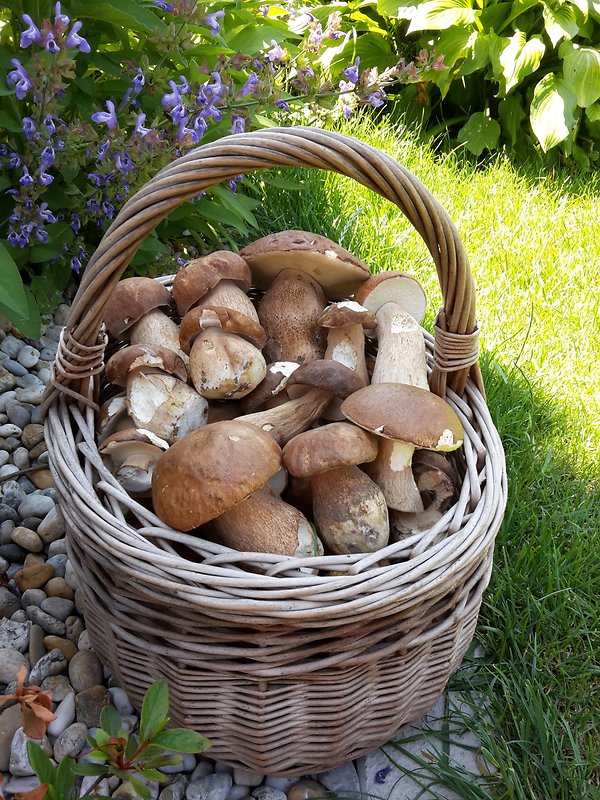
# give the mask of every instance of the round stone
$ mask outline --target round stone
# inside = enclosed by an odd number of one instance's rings
[[[22,518],[29,516],[39,517],[43,519],[51,510],[54,506],[54,501],[49,497],[44,495],[39,492],[35,492],[27,496],[19,506],[18,511]]]
[[[2,618],[0,621],[0,648],[13,648],[24,654],[27,650],[31,625],[30,621],[24,622],[13,621],[8,618]]]
[[[86,742],[87,732],[87,727],[84,723],[76,722],[67,727],[57,738],[54,744],[54,758],[59,763],[63,757],[68,755],[74,758],[79,754]]]
[[[20,349],[17,358],[18,362],[27,369],[33,368],[37,363],[39,359],[40,353],[37,349],[29,345],[26,345]]]
[[[66,626],[66,638],[76,643],[84,629],[82,620],[78,616],[74,615],[68,618],[65,622]]]
[[[270,786],[260,786],[252,791],[251,796],[259,800],[287,800],[285,792]]]
[[[27,374],[27,369],[21,365],[18,361],[9,358],[3,361],[3,366],[5,370],[6,370],[14,376],[21,377]],[[16,395],[18,399],[18,395]]]
[[[65,577],[66,565],[68,558],[67,554],[63,553],[59,553],[48,558],[46,563],[53,566],[55,573],[56,577]]]
[[[38,517],[29,516],[22,520],[22,526],[28,528],[33,531],[36,532],[42,520]]]
[[[36,532],[27,528],[22,526],[17,526],[12,533],[12,541],[29,552],[39,553],[44,549],[44,544],[42,540]]]
[[[7,588],[3,586],[0,586],[0,619],[5,618],[9,618],[22,607],[18,598]]]
[[[31,474],[31,479],[37,489],[46,489],[56,487],[51,472],[47,469],[41,469]]]
[[[47,597],[40,605],[43,611],[49,614],[53,617],[63,622],[74,613],[74,604],[72,600],[58,597]]]
[[[85,724],[88,728],[97,727],[100,723],[100,715],[103,709],[109,702],[109,696],[106,688],[102,685],[96,685],[77,693],[75,698],[76,708],[76,720]]]
[[[54,566],[45,563],[34,564],[29,567],[25,567],[15,574],[15,583],[21,591],[30,588],[40,588],[55,575]]]
[[[62,652],[57,649],[53,649],[41,658],[32,669],[29,678],[30,684],[39,685],[48,677],[52,675],[59,675],[65,672],[67,666],[67,662]]]
[[[8,371],[4,366],[0,366],[0,394],[11,391],[16,388],[16,380],[15,376]]]
[[[22,470],[28,468],[30,464],[30,460],[29,451],[24,447],[18,447],[13,453],[12,459],[15,466],[17,466],[19,470]]]
[[[6,411],[9,421],[24,430],[31,420],[31,412],[22,404],[13,399],[6,404]]]
[[[42,658],[46,655],[47,651],[44,642],[45,632],[39,625],[35,625],[30,623],[31,627],[29,641],[29,660],[32,668],[36,666]]]
[[[26,608],[29,606],[36,606],[40,607],[42,602],[46,599],[46,594],[44,590],[37,588],[32,588],[24,591],[21,596],[21,604]]]
[[[44,636],[43,643],[47,650],[58,649],[62,652],[66,660],[70,661],[77,652],[77,646],[72,642],[70,640],[53,635]]]
[[[51,557],[55,555],[62,554],[67,554],[68,549],[66,539],[62,538],[51,542],[48,546],[48,556]]]
[[[45,385],[47,384],[51,377],[51,370],[47,367],[43,367],[38,370],[38,377],[41,382]],[[38,362],[38,365],[42,362]]]
[[[29,450],[44,440],[44,425],[31,423],[24,426],[23,429],[21,439],[24,446]]]
[[[246,787],[255,787],[260,785],[263,781],[264,775],[240,768],[235,768],[233,772],[233,779],[235,784]]]
[[[18,355],[21,349],[24,345],[23,341],[12,335],[7,335],[0,345],[0,351],[4,352],[11,358],[17,358]]]
[[[36,532],[45,543],[49,544],[63,537],[65,532],[64,519],[58,507],[54,504],[51,510],[45,515]]]
[[[70,682],[77,693],[102,683],[103,677],[102,665],[100,661],[93,651],[89,650],[81,650],[73,656],[70,662],[68,671]]]
[[[34,771],[29,761],[27,753],[27,741],[34,741],[39,745],[47,756],[52,756],[52,749],[46,736],[39,740],[31,739],[24,732],[23,728],[19,728],[14,735],[11,745],[9,769],[13,776],[22,776],[33,775]]]
[[[328,791],[321,784],[316,781],[308,779],[304,779],[290,787],[287,793],[288,800],[316,800],[319,798],[323,798],[328,796]]]
[[[36,385],[20,388],[20,387],[15,390],[17,400],[24,403],[31,403],[35,405],[41,403],[45,389],[44,384],[39,381]]]
[[[55,618],[40,608],[33,606],[28,606],[25,610],[29,619],[34,623],[40,625],[47,634],[53,634],[59,636],[64,636],[66,632],[66,626],[64,622]]]
[[[18,672],[22,667],[26,667],[26,674],[29,675],[29,663],[27,658],[18,650],[12,647],[0,648],[0,683],[8,684],[15,680]]]
[[[60,675],[52,675],[45,678],[40,685],[42,690],[51,694],[53,701],[60,702],[69,694],[74,692],[66,676],[58,674]]]
[[[7,464],[10,458],[10,454],[8,451],[4,450],[0,450],[0,468]]]
[[[37,461],[40,463],[47,463],[48,456],[47,453],[47,446],[44,440],[30,449],[30,459],[33,461]],[[44,461],[44,455],[46,458]]]
[[[18,426],[12,423],[7,423],[0,425],[0,437],[6,438],[7,437],[20,437],[22,433],[22,429]]]
[[[73,600],[74,596],[74,591],[66,582],[64,578],[58,577],[54,577],[48,581],[44,587],[44,591],[48,597],[56,597]]]
[[[228,773],[213,773],[189,784],[186,790],[186,800],[226,800],[227,797],[232,787],[232,776]]]
[[[57,737],[65,731],[75,720],[75,694],[71,691],[58,705],[54,711],[55,719],[48,723],[47,733],[51,736]]]

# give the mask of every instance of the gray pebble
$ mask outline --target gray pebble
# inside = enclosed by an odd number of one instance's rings
[[[18,598],[7,588],[3,586],[0,586],[0,618],[11,618],[15,612],[21,609],[21,604]]]
[[[8,560],[13,565],[23,562],[26,555],[26,552],[20,547],[12,542],[6,544],[0,545],[0,555]]]
[[[158,800],[184,800],[185,796],[185,793],[188,781],[184,775],[178,775],[170,784],[161,791]]]
[[[18,526],[13,530],[12,538],[14,543],[31,553],[40,553],[44,547],[44,543],[35,531],[23,526]]]
[[[160,768],[160,771],[166,774],[191,773],[194,769],[196,765],[196,757],[192,754],[176,754],[170,751],[169,750],[168,755],[178,755],[180,759],[179,764],[167,765]]]
[[[264,775],[240,768],[234,768],[233,775],[234,783],[240,786],[247,787],[255,787],[260,785],[263,781]]]
[[[0,413],[6,412],[9,404],[15,400],[15,393],[14,389],[9,391],[4,391],[0,396]]]
[[[0,426],[0,437],[14,437],[18,436],[20,437],[22,433],[22,429],[18,426],[14,424],[9,422]]]
[[[228,796],[227,800],[242,800],[248,796],[249,788],[248,786],[240,785],[236,785],[235,782]]]
[[[16,361],[10,358],[3,361],[3,368],[14,376],[21,377],[27,374],[26,368]]]
[[[25,498],[25,493],[15,479],[5,481],[3,485],[3,503],[17,510],[19,506]]]
[[[12,542],[12,532],[15,526],[13,521],[8,520],[0,523],[0,544],[8,544]]]
[[[46,598],[46,593],[42,589],[36,588],[31,588],[24,591],[21,596],[21,602],[24,608],[31,606],[35,606],[40,607],[42,603]]]
[[[36,532],[42,520],[38,517],[32,516],[28,516],[23,519],[22,522],[23,527],[26,527]]]
[[[19,485],[23,490],[26,494],[30,494],[36,490],[36,487],[26,475],[23,475],[16,479]]]
[[[50,557],[61,554],[67,554],[67,543],[65,538],[61,538],[51,542],[48,546],[48,556]],[[39,535],[39,528],[38,533]]]
[[[82,749],[86,742],[87,732],[87,726],[79,722],[75,722],[67,727],[57,738],[54,744],[54,758],[58,763],[66,755],[76,757]]]
[[[15,399],[20,400],[19,388],[23,389],[36,386],[40,386],[41,382],[36,374],[30,373],[25,374],[27,375],[20,376],[16,379],[17,387],[15,390]]]
[[[73,657],[69,663],[68,672],[70,682],[76,692],[81,692],[94,686],[101,684],[103,680],[102,664],[93,651],[87,650],[79,650]]]
[[[0,575],[6,573],[9,567],[9,563],[4,557],[0,556]]]
[[[20,608],[12,614],[10,618],[11,621],[18,622],[20,623],[29,621],[25,612],[23,609]]]
[[[19,515],[17,510],[2,502],[0,505],[0,523],[9,520],[15,523],[19,521]],[[18,469],[12,465],[4,465],[6,466],[0,468],[0,477],[5,477],[5,474],[12,474]],[[7,473],[5,473],[5,470],[11,470]]]
[[[118,713],[122,716],[132,714],[134,710],[134,708],[129,699],[125,691],[120,687],[110,687],[108,691],[111,697],[111,700]]]
[[[186,790],[186,800],[226,800],[233,783],[231,775],[227,773],[217,773],[203,777],[189,784]]]
[[[51,377],[51,370],[46,367],[38,370],[38,376],[41,382],[45,385],[47,384]]]
[[[53,342],[59,342],[62,330],[63,325],[50,325],[46,330],[44,334],[45,339],[48,339]]]
[[[29,516],[34,516],[44,518],[54,506],[54,502],[51,497],[46,496],[41,493],[36,492],[27,496],[19,506],[18,511],[22,518]]]
[[[24,345],[19,352],[17,358],[19,363],[28,369],[33,368],[37,363],[39,359],[40,353],[39,351],[30,345]]]
[[[9,770],[13,776],[24,776],[33,775],[34,771],[29,761],[27,753],[27,742],[31,739],[24,733],[23,728],[19,728],[13,738],[11,746],[11,752],[9,766]],[[46,736],[39,740],[32,740],[37,742],[48,756],[52,756],[52,749]]]
[[[74,608],[74,604],[71,600],[59,597],[48,597],[41,602],[41,609],[55,618],[64,622],[67,618],[73,614]]]
[[[2,447],[11,453],[18,447],[20,446],[20,438],[18,438],[13,436],[9,436],[5,438],[0,440],[2,443]]]
[[[19,447],[13,452],[12,457],[13,462],[20,470],[25,469],[30,466],[30,462],[29,451],[23,446]]]
[[[298,778],[292,777],[281,777],[267,776],[264,781],[264,785],[274,788],[278,789],[287,793],[288,789],[295,783],[298,781]]]
[[[63,674],[66,670],[67,666],[67,662],[65,656],[59,649],[55,648],[42,657],[32,669],[29,678],[30,684],[40,685],[44,680],[50,676]]]
[[[46,563],[52,565],[55,570],[55,576],[65,578],[66,566],[68,559],[67,554],[63,553],[59,553],[48,558]]]
[[[43,348],[40,352],[40,360],[48,362],[53,362],[56,356],[57,350],[57,345],[54,343],[48,343],[53,345],[53,347],[47,346]]]
[[[60,675],[52,675],[45,678],[40,685],[43,691],[51,693],[53,701],[57,702],[61,702],[68,694],[73,693],[73,689],[70,684],[66,676],[58,674]]]
[[[17,649],[10,646],[5,648],[0,648],[0,683],[8,684],[16,680],[17,672],[21,667],[25,667],[28,675],[30,666],[27,658]]]
[[[34,406],[31,415],[31,424],[41,424],[43,421],[42,410],[40,406]]]
[[[89,728],[99,725],[101,711],[109,702],[109,696],[105,687],[99,684],[79,692],[76,696],[76,718],[78,722],[82,722]]]
[[[27,425],[30,424],[31,416],[31,412],[22,404],[13,399],[6,404],[6,411],[9,421],[22,429]]]
[[[31,403],[36,405],[41,402],[46,387],[40,381],[35,385],[29,386],[25,388],[16,388],[16,399],[24,403]]]
[[[10,458],[10,454],[8,451],[4,450],[0,450],[0,467],[3,467],[8,462]]]
[[[32,667],[36,666],[42,658],[46,655],[47,651],[44,643],[45,631],[38,625],[31,625],[29,640],[29,660]]]
[[[80,651],[88,650],[93,652],[93,648],[90,642],[89,632],[86,628],[80,636],[77,642],[77,649]]]
[[[4,366],[0,366],[0,394],[14,389],[16,386],[16,380],[14,375],[4,368]]]
[[[64,519],[58,507],[54,504],[51,510],[46,514],[37,530],[38,534],[46,544],[50,544],[62,538],[65,532]]]
[[[54,313],[54,325],[56,329],[61,330],[65,326],[69,319],[71,312],[71,306],[65,303],[60,303],[57,307]]]
[[[11,358],[16,359],[21,349],[24,345],[23,341],[11,335],[7,335],[0,345],[0,351],[4,352]]]
[[[2,618],[0,621],[0,648],[13,648],[24,654],[27,650],[31,624],[29,621],[25,622],[17,622],[7,618]]]
[[[66,632],[66,626],[64,622],[56,619],[36,606],[28,606],[25,610],[29,619],[36,624],[40,625],[48,634],[52,634],[63,637]]]
[[[197,764],[190,777],[190,782],[196,782],[205,777],[212,774],[214,769],[213,762],[204,757],[200,757]]]
[[[66,638],[67,638],[76,644],[84,629],[83,621],[77,616],[74,615],[68,618],[65,622],[66,626]]]
[[[49,722],[47,732],[50,736],[58,736],[64,732],[75,720],[75,696],[74,692],[70,692],[67,696],[63,698],[54,711],[56,718]]]
[[[259,800],[287,800],[285,792],[279,789],[268,786],[260,786],[252,791],[251,796]]]

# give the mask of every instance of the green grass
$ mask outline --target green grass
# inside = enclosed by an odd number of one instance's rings
[[[478,317],[482,332],[483,366],[490,408],[506,450],[509,481],[509,502],[495,552],[495,569],[482,606],[478,634],[487,655],[474,676],[458,674],[452,683],[485,694],[487,715],[476,714],[464,723],[481,739],[485,754],[496,770],[485,789],[446,762],[432,766],[439,784],[453,788],[464,798],[592,800],[600,796],[600,347],[600,179],[576,180],[567,176],[540,177],[534,165],[516,167],[499,157],[478,168],[456,154],[437,155],[401,129],[377,128],[363,119],[346,130],[397,158],[430,189],[456,223],[470,259],[477,289]],[[442,300],[430,256],[415,231],[395,207],[352,181],[327,172],[295,171],[303,190],[269,192],[260,218],[261,233],[288,228],[308,229],[332,237],[365,260],[374,269],[408,270],[421,280],[430,299],[429,325]]]

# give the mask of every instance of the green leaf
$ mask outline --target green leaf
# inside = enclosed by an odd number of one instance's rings
[[[55,776],[56,769],[52,764],[48,756],[43,751],[40,746],[29,739],[26,744],[27,754],[30,763],[35,773],[42,783],[52,783]]]
[[[42,263],[47,262],[61,255],[64,249],[64,245],[69,243],[73,240],[75,235],[69,224],[65,222],[58,222],[46,227],[49,238],[48,243],[44,245],[38,245],[31,248],[29,259],[31,263]]]
[[[136,792],[143,800],[151,800],[152,796],[149,789],[143,782],[138,779],[131,776],[129,779],[129,781]]]
[[[410,19],[415,15],[420,4],[420,0],[377,0],[377,11],[381,14],[396,19]]]
[[[136,770],[138,774],[148,780],[155,781],[160,781],[165,779],[165,775],[156,769],[146,767],[142,768],[138,767]]]
[[[500,102],[498,108],[498,113],[505,136],[513,147],[516,145],[521,129],[522,122],[527,116],[522,106],[521,97],[519,93],[513,93]]]
[[[97,745],[102,748],[109,743],[111,736],[107,731],[99,727],[96,732],[96,739]]]
[[[578,33],[579,29],[576,19],[574,9],[565,3],[561,4],[551,5],[548,3],[543,3],[543,14],[545,29],[554,47],[563,38],[571,39]]]
[[[450,28],[439,33],[435,40],[434,47],[436,54],[444,54],[444,65],[449,68],[453,67],[458,60],[467,56],[473,46],[478,35],[462,27]]]
[[[94,0],[78,0],[70,5],[71,16],[79,18],[90,18],[103,21],[108,21],[116,26],[121,26],[128,30],[140,33],[152,33],[157,30],[166,31],[166,25],[159,16],[137,0],[113,0],[109,2],[94,2]]]
[[[536,85],[530,109],[530,121],[534,132],[544,152],[546,152],[567,138],[575,123],[575,118],[574,114],[577,103],[575,94],[565,82],[554,73],[548,73]]]
[[[5,111],[0,111],[0,127],[12,133],[22,133],[22,125],[20,121],[15,119],[11,114]]]
[[[77,762],[72,767],[74,774],[82,776],[93,776],[97,777],[106,775],[109,771],[107,766],[104,764],[97,764],[89,762]]]
[[[488,65],[490,58],[490,41],[488,36],[480,33],[473,33],[470,38],[469,45],[464,62],[461,65],[459,72],[460,76],[466,76],[483,69]]]
[[[508,94],[512,88],[520,83],[524,78],[537,70],[546,49],[541,37],[534,36],[528,42],[524,33],[517,30],[509,40],[509,43],[500,55],[499,60],[501,65],[504,85],[502,94]]]
[[[411,19],[407,34],[423,30],[440,30],[448,28],[454,25],[470,25],[474,24],[478,14],[469,0],[428,0],[428,2],[420,3],[415,14]]]
[[[28,313],[28,307],[22,279],[18,268],[9,252],[0,241],[0,296],[2,304],[12,312],[25,318]]]
[[[75,760],[70,756],[63,756],[59,764],[54,781],[54,785],[56,789],[59,798],[70,798],[74,783],[75,775],[73,768],[75,764]]]
[[[583,47],[566,41],[559,49],[559,54],[563,59],[563,76],[566,83],[574,90],[578,105],[584,108],[593,104],[600,98],[600,51],[591,47]]]
[[[211,746],[209,740],[194,731],[182,728],[177,728],[163,731],[153,738],[153,744],[162,746],[166,749],[181,753],[195,753],[202,752]]]
[[[285,23],[272,19],[270,20],[261,20],[260,24],[249,25],[245,24],[232,31],[232,35],[227,37],[227,43],[233,50],[245,53],[257,53],[264,49],[271,49],[270,43],[272,39],[279,43],[285,42],[288,34],[288,30]]]
[[[398,57],[391,49],[389,37],[381,35],[377,33],[371,32],[363,35],[359,36],[354,47],[354,57],[360,56],[360,70],[378,67],[380,72],[386,68],[395,66],[398,61]],[[343,66],[346,66],[347,61]]]
[[[476,112],[470,116],[469,120],[460,130],[457,137],[459,142],[464,143],[467,149],[478,157],[486,148],[493,151],[497,146],[500,134],[500,125],[496,120],[492,119],[484,112]]]
[[[600,103],[596,103],[591,105],[586,108],[586,115],[588,119],[592,122],[596,122],[600,121]]]
[[[146,692],[142,706],[140,718],[140,738],[142,742],[152,738],[164,728],[168,720],[168,710],[169,706],[168,691],[168,684],[166,679],[162,678],[151,685]]]

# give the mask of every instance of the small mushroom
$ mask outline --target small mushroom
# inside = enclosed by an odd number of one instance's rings
[[[152,499],[155,512],[168,525],[178,530],[189,531],[214,519],[262,487],[281,468],[281,450],[271,437],[253,425],[238,421],[224,421],[210,424],[193,431],[170,447],[158,460],[152,482]]]
[[[333,396],[346,398],[362,386],[357,374],[338,362],[325,360],[315,360],[302,365],[291,374],[286,385],[302,385],[310,388],[302,396],[266,410],[242,416],[239,419],[257,426],[271,435],[278,444],[283,445],[295,436],[310,427],[321,415]]]
[[[278,405],[278,402],[273,403],[273,398],[280,396],[284,391],[290,376],[300,365],[296,362],[277,361],[267,365],[267,372],[265,377],[252,392],[244,397],[241,403],[242,411],[246,414],[251,413],[264,405]],[[289,399],[286,394],[285,400]]]
[[[99,452],[108,463],[110,471],[114,474],[117,480],[129,494],[147,496],[151,489],[152,474],[159,457],[169,446],[167,442],[147,430],[139,430],[128,428],[115,433],[105,439],[99,448]]]
[[[187,374],[183,361],[172,351],[166,348],[133,345],[121,350],[111,357],[106,365],[106,378],[112,383],[126,386],[126,399],[129,416],[137,428],[148,430],[171,444],[192,430],[207,423],[208,402],[185,382]]]
[[[291,230],[270,234],[244,247],[240,253],[249,265],[252,272],[254,286],[266,290],[283,269],[300,270],[319,284],[329,299],[338,300],[353,294],[356,290],[371,274],[367,265],[348,251],[326,237],[306,231]]]
[[[379,487],[356,465],[372,461],[376,458],[378,450],[376,438],[364,430],[346,422],[339,422],[323,426],[300,434],[288,442],[283,449],[283,462],[292,476],[310,478],[313,499],[314,521],[326,547],[335,554],[374,552],[387,544],[389,536],[388,512],[384,496]]]
[[[423,512],[411,512],[393,511],[391,515],[391,525],[395,538],[401,538],[416,532],[422,532],[428,530],[442,518],[443,514],[452,504],[456,497],[456,485],[446,472],[436,469],[429,469],[416,474],[415,483],[423,498],[426,498]]]
[[[256,316],[251,302],[246,295],[251,283],[251,275],[249,267],[242,257],[230,251],[217,251],[209,255],[192,260],[175,275],[172,288],[173,298],[180,316],[184,317],[191,307],[201,302],[211,290],[221,283],[222,292],[226,289],[231,307],[251,317]],[[215,303],[211,301],[211,305],[227,305],[224,303]],[[245,305],[247,310],[242,310]]]
[[[420,493],[415,484],[411,468],[412,456],[416,447],[449,453],[462,445],[464,432],[460,421],[450,405],[436,395],[422,388],[404,384],[380,383],[361,388],[342,403],[342,412],[355,424],[381,437],[377,459],[369,464],[366,470],[383,491],[388,507],[400,511],[423,512],[423,504]]]
[[[98,432],[98,443],[102,441],[117,431],[131,426],[131,422],[128,416],[126,397],[125,393],[119,393],[105,401],[101,406],[99,411],[97,428]]]
[[[226,308],[196,308],[190,310],[181,322],[180,339],[184,352],[189,353],[189,368],[192,381],[199,394],[210,399],[239,399],[253,391],[266,375],[266,362],[259,348],[265,342],[265,333],[259,323],[239,312]]]

